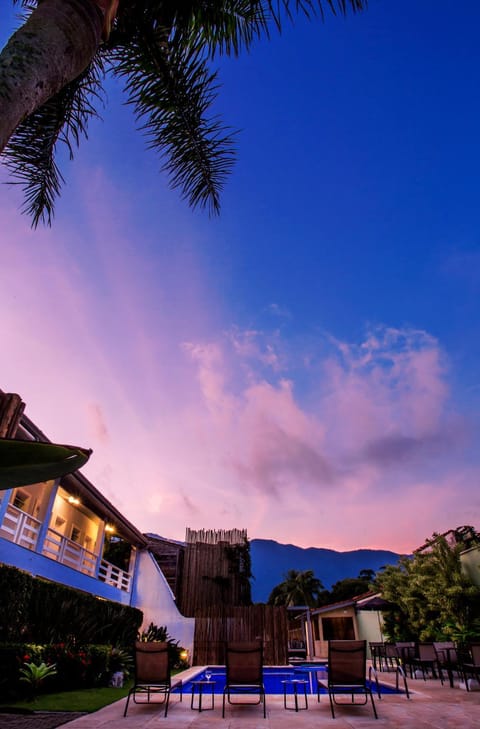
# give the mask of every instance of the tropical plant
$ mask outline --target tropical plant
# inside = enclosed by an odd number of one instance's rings
[[[0,153],[4,152],[6,166],[22,182],[25,192],[25,210],[37,225],[40,220],[50,222],[63,179],[56,162],[57,143],[63,141],[72,159],[74,148],[87,133],[88,123],[97,113],[96,107],[103,98],[102,84],[106,71],[122,78],[127,97],[152,148],[163,155],[172,186],[180,189],[191,206],[206,206],[216,213],[219,208],[219,195],[234,160],[233,135],[216,117],[208,118],[208,112],[216,96],[218,74],[210,69],[210,63],[218,54],[237,55],[260,38],[266,38],[296,13],[312,16],[328,7],[333,12],[362,11],[368,0],[228,0],[187,1],[180,3],[172,0],[12,0],[24,7],[24,23],[10,39],[0,56]]]
[[[44,682],[47,678],[55,676],[57,672],[55,664],[47,664],[43,662],[39,664],[32,662],[25,662],[20,670],[20,681],[27,683],[29,688],[32,699],[36,695]]]
[[[133,659],[131,653],[119,647],[112,647],[109,654],[108,661],[108,667],[111,672],[123,671],[125,677],[128,677],[131,673],[133,669]]]
[[[299,571],[292,569],[286,573],[284,582],[273,588],[268,600],[268,604],[290,607],[293,606],[306,606],[313,607],[317,605],[319,596],[323,590],[323,585],[321,581],[315,577],[312,570]]]
[[[170,665],[174,668],[183,666],[185,662],[181,655],[184,651],[183,647],[179,646],[179,641],[172,638],[169,634],[166,626],[156,626],[152,621],[146,630],[138,633],[137,640],[143,642],[166,642],[168,645],[168,649]]]
[[[390,640],[405,640],[416,639],[424,641],[455,639],[462,635],[470,635],[476,632],[480,615],[480,587],[476,586],[463,570],[460,557],[461,552],[464,548],[463,544],[450,545],[444,536],[434,534],[432,539],[427,541],[427,548],[417,551],[412,558],[402,557],[397,566],[390,565],[377,574],[376,584],[384,597],[397,607],[384,615],[385,633]]]
[[[83,467],[90,457],[92,451],[78,447],[39,442],[0,438],[0,490],[2,490],[24,486],[60,477]]]

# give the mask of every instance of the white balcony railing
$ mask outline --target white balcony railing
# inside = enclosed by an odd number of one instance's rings
[[[43,554],[48,557],[88,575],[95,576],[95,572],[97,559],[97,555],[79,544],[65,537],[54,529],[48,528],[43,548]]]
[[[129,593],[131,581],[131,574],[120,569],[103,559],[99,569],[98,578],[104,582]]]
[[[99,570],[96,576],[97,555],[93,552],[67,538],[52,528],[48,528],[43,547],[43,555],[92,577],[96,577],[103,582],[126,592],[130,590],[132,575],[102,559]],[[34,550],[37,544],[41,522],[30,515],[9,503],[0,528],[0,536],[23,547]]]
[[[41,525],[41,522],[29,514],[14,506],[10,503],[7,507],[0,529],[0,536],[5,538],[23,547],[34,550],[36,546]]]

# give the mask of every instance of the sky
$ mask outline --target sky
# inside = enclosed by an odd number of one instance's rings
[[[479,218],[480,120],[479,6],[468,2],[371,0],[365,13],[309,22],[301,19],[237,59],[218,59],[220,88],[215,110],[237,132],[237,162],[225,187],[219,217],[189,208],[161,171],[161,160],[148,149],[117,84],[107,81],[108,102],[72,161],[61,165],[66,180],[52,227],[31,229],[18,186],[0,186],[0,389],[21,394],[27,414],[51,440],[94,449],[83,473],[140,530],[183,541],[186,529],[247,529],[248,537],[332,549],[380,548],[409,553],[430,536],[467,523],[480,528],[480,222]],[[8,1],[0,7],[0,41],[5,42],[14,27],[14,13]],[[0,181],[10,179],[0,166]]]

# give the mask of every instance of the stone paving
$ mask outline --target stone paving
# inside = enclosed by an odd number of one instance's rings
[[[123,717],[125,698],[92,714],[85,715],[61,725],[66,729],[206,729],[210,727],[225,729],[378,729],[385,727],[395,729],[480,729],[480,691],[467,692],[459,687],[450,688],[447,682],[442,686],[439,680],[414,679],[409,681],[411,696],[409,701],[405,695],[384,694],[381,700],[375,699],[379,718],[375,720],[370,703],[366,706],[337,707],[335,720],[331,716],[328,697],[322,696],[321,703],[317,702],[316,696],[309,697],[308,710],[297,712],[284,710],[282,696],[267,696],[267,719],[263,718],[261,706],[227,707],[225,719],[222,719],[221,696],[215,696],[215,707],[213,711],[195,711],[190,708],[190,695],[184,695],[182,703],[176,695],[172,696],[168,716],[164,719],[162,707],[152,703],[143,705],[130,703],[127,718]],[[46,729],[32,716],[25,723],[0,725],[13,729]],[[382,682],[393,683],[393,678],[384,672],[380,677]]]
[[[0,713],[0,729],[55,729],[60,726],[65,724],[80,716],[84,716],[84,712],[47,712],[3,713]]]

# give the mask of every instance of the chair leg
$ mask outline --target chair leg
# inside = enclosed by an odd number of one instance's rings
[[[332,718],[335,718],[334,704],[332,694],[332,693],[329,689],[329,696]]]
[[[165,700],[165,707],[164,716],[167,717],[168,708],[169,704],[170,692],[169,689],[166,693]]]
[[[130,698],[132,691],[131,689],[128,694],[126,703],[124,713],[124,718],[127,714],[128,707]]]

